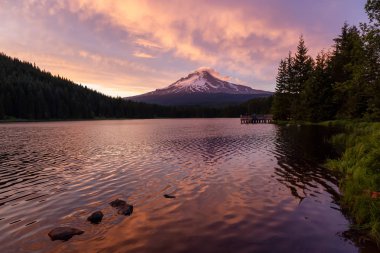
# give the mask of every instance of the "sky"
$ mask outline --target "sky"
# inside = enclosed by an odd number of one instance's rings
[[[0,0],[0,51],[10,56],[34,63],[43,69],[67,78],[108,95],[125,97],[140,94],[170,85],[180,78],[201,67],[213,68],[231,82],[246,85],[256,89],[274,91],[276,74],[279,61],[287,55],[289,51],[295,51],[300,35],[303,35],[312,57],[322,50],[328,50],[339,33],[343,23],[356,24],[368,21],[364,9],[366,0],[181,0],[56,0]]]

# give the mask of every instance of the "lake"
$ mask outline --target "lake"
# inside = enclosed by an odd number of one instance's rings
[[[342,235],[351,225],[338,206],[339,193],[336,176],[319,165],[334,153],[326,141],[331,133],[321,126],[280,126],[269,124],[241,125],[239,119],[158,119],[152,120],[91,121],[0,124],[0,243],[2,252],[345,252],[374,252],[369,249],[361,249]],[[65,242],[51,241],[47,234],[52,229],[59,226],[70,226],[84,230],[84,234],[76,236]],[[108,203],[118,197],[135,206],[132,216],[120,216]],[[95,226],[86,220],[91,213],[100,209],[104,214],[104,220]],[[175,195],[173,199],[163,198],[164,194]]]

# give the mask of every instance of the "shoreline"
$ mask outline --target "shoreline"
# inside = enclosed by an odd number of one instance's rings
[[[237,119],[240,117],[236,116],[238,117],[164,117],[144,118],[105,118],[85,119],[59,119],[39,120],[18,119],[0,120],[0,124],[13,123],[33,123],[54,122],[67,122],[88,121],[93,121],[122,120],[141,120],[162,119],[219,119]]]
[[[316,122],[298,121],[277,121],[276,124],[284,126],[287,125],[297,126],[308,125],[316,125],[328,127],[335,127],[341,129],[341,133],[333,135],[329,141],[337,152],[339,154],[337,158],[327,160],[322,165],[328,169],[339,173],[339,189],[341,192],[341,198],[339,204],[342,210],[352,223],[351,228],[346,234],[359,243],[372,242],[380,249],[380,122],[370,122],[362,120],[331,120],[329,121]]]
[[[357,232],[362,240],[370,240],[374,242],[379,246],[380,242],[380,175],[379,171],[380,151],[380,122],[370,122],[336,121],[334,122],[328,122],[328,126],[333,126],[342,127],[343,132],[332,137],[330,141],[336,149],[340,151],[341,155],[336,159],[327,160],[325,165],[329,169],[343,173],[339,181],[339,186],[342,196],[340,205],[347,213],[350,218],[353,222],[352,229]]]
[[[341,198],[339,204],[345,214],[352,223],[351,228],[346,234],[360,244],[367,242],[373,243],[380,249],[380,122],[370,122],[362,120],[331,120],[320,122],[294,121],[276,121],[275,123],[282,126],[289,125],[293,126],[312,125],[316,125],[328,127],[335,127],[341,129],[341,133],[332,136],[329,141],[337,152],[339,154],[337,158],[326,160],[323,166],[340,174],[339,181],[339,189],[341,192]]]

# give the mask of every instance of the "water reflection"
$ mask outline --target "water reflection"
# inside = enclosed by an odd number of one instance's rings
[[[357,252],[359,248],[339,236],[350,226],[336,203],[338,197],[336,177],[317,164],[332,152],[320,136],[328,136],[322,128],[294,127],[279,127],[272,125],[240,125],[237,119],[194,119],[190,120],[147,120],[14,124],[0,125],[0,137],[2,144],[0,151],[0,226],[3,232],[0,236],[0,242],[5,252],[221,252]],[[47,236],[48,230],[61,225],[73,226],[84,230],[85,234],[73,238],[67,242],[51,242]],[[119,216],[107,203],[116,198],[126,199],[135,206],[131,217]],[[102,210],[105,215],[101,224],[93,225],[86,222],[86,217],[95,210]],[[176,199],[165,199],[163,194],[174,194]]]
[[[336,186],[338,183],[336,176],[331,172],[320,166],[326,159],[334,155],[334,151],[327,141],[334,131],[320,126],[302,126],[302,128],[295,126],[279,128],[277,132],[276,142],[276,157],[279,165],[275,167],[275,173],[278,177],[278,181],[288,187],[292,195],[301,201],[306,198],[308,194],[314,196],[321,193],[317,190],[318,186],[324,187],[323,191],[329,193],[336,204],[339,199],[339,194],[337,191]]]

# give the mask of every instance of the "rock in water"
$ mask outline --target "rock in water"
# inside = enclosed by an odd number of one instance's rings
[[[125,204],[127,205],[125,205],[116,209],[118,209],[118,214],[127,215],[125,216],[130,216],[133,212],[133,205]]]
[[[164,197],[167,198],[176,198],[174,195],[164,194]]]
[[[89,221],[94,224],[98,224],[102,221],[103,215],[104,214],[100,211],[97,211],[93,213],[86,219]]]
[[[126,201],[118,199],[115,200],[109,203],[112,207],[119,208],[117,207],[123,206],[127,204]]]
[[[66,241],[73,237],[75,235],[80,235],[84,233],[84,231],[75,228],[67,227],[57,227],[50,231],[48,234],[52,241],[53,240],[59,240]]]
[[[118,214],[126,215],[128,216],[132,214],[133,212],[133,205],[127,204],[126,201],[118,199],[115,200],[111,202],[110,203],[111,206],[116,208],[118,210]]]

